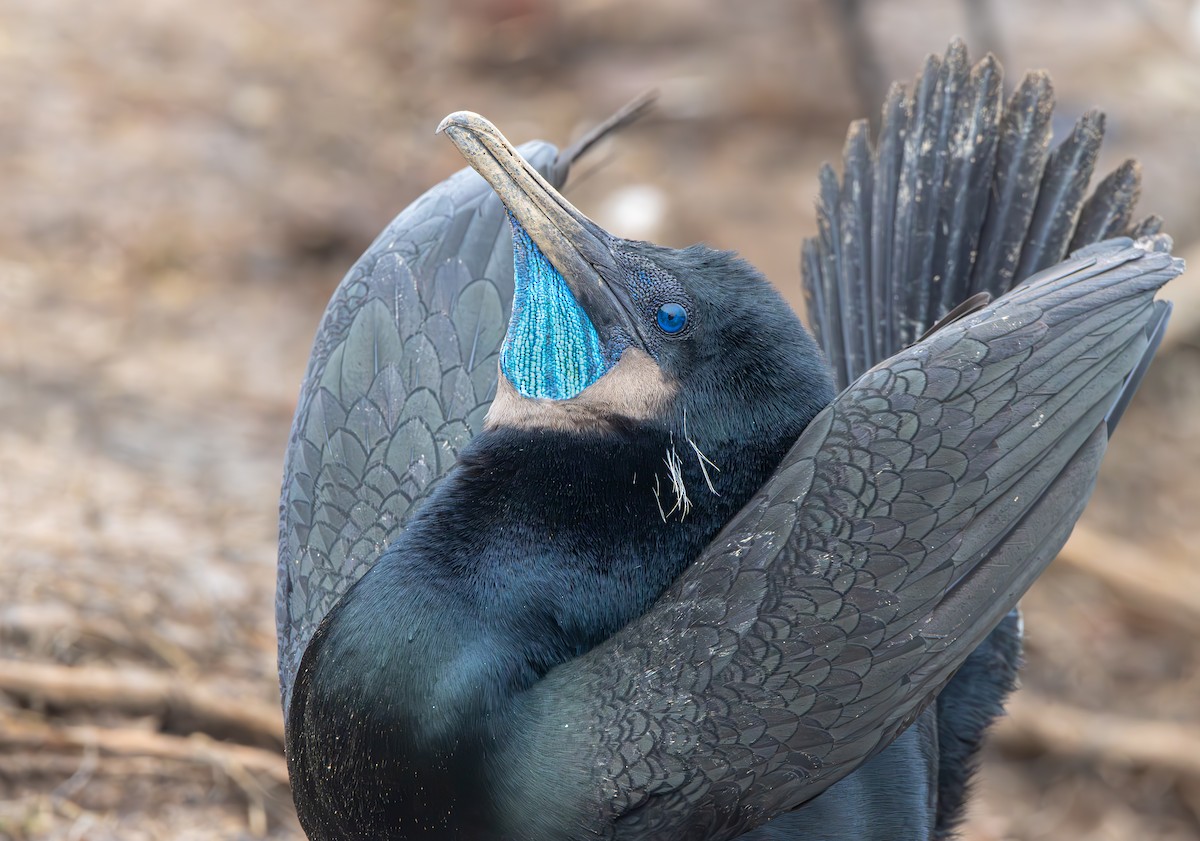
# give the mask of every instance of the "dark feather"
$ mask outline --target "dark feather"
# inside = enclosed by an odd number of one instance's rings
[[[937,308],[930,313],[925,324],[931,323],[970,295],[971,268],[978,252],[983,223],[991,196],[991,186],[1002,107],[1002,71],[997,61],[990,55],[972,68],[967,89],[957,103],[948,171],[939,223],[939,239],[945,239],[944,259],[937,261],[937,272],[927,280],[940,294]],[[900,347],[890,347],[887,352],[895,352]],[[910,277],[906,282],[921,281]]]
[[[862,308],[874,314],[876,330],[881,340],[880,355],[885,358],[899,342],[895,316],[896,309],[893,303],[897,281],[892,259],[893,233],[897,215],[896,207],[904,148],[902,139],[908,130],[909,113],[902,85],[893,85],[884,104],[879,138],[875,154],[875,172],[871,197],[871,244],[869,274],[873,305]],[[833,367],[837,387],[843,388],[862,371],[847,371],[845,363],[838,364],[833,361],[840,352],[836,346],[822,342],[822,346]],[[828,283],[829,279],[806,275],[805,283]]]
[[[1099,240],[1126,234],[1130,226],[1133,210],[1140,195],[1141,169],[1135,160],[1127,160],[1104,179],[1082,209],[1078,225],[1070,246],[1072,251]]]
[[[837,287],[846,291],[837,297],[840,310],[833,317],[842,327],[846,363],[849,370],[856,370],[875,354],[874,344],[873,315],[870,309],[869,279],[867,273],[871,223],[870,215],[872,183],[871,155],[868,123],[864,120],[851,125],[843,152],[844,181],[840,191],[838,217],[840,224],[834,234],[838,240],[838,252],[841,256],[837,274]],[[830,190],[837,191],[836,174],[823,171],[822,181],[831,180]]]
[[[1001,122],[991,200],[985,221],[973,274],[972,291],[988,291],[995,296],[1004,293],[1015,281],[1018,261],[1039,193],[1043,170],[1049,153],[1050,119],[1053,108],[1053,92],[1048,76],[1043,73],[1030,73],[1022,81],[1008,102]]]
[[[922,341],[940,330],[964,317],[980,310],[992,302],[992,296],[986,292],[979,292],[963,301],[953,308],[929,328],[919,337],[918,341]]]
[[[1050,153],[1039,192],[1037,204],[1027,232],[1015,278],[1023,279],[1065,258],[1069,241],[1079,219],[1081,207],[1104,135],[1104,115],[1097,111],[1089,111],[1081,118],[1068,138]]]

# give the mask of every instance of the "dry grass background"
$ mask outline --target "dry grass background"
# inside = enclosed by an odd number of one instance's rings
[[[658,116],[632,129],[592,160],[606,164],[571,190],[578,204],[614,231],[677,245],[697,240],[740,250],[794,297],[799,237],[812,231],[816,165],[837,157],[846,121],[863,114],[829,3],[774,0],[745,4],[619,0],[346,1],[338,4],[163,0],[0,0],[0,669],[0,839],[300,839],[280,769],[272,603],[276,501],[283,446],[314,324],[335,281],[396,210],[461,163],[432,129],[446,112],[469,107],[489,115],[516,141],[540,135],[561,143],[648,86],[664,90]],[[1026,599],[1029,658],[1023,690],[988,753],[966,838],[1200,839],[1200,568],[1191,549],[1200,537],[1198,309],[1194,278],[1178,283],[1179,324],[1115,441],[1084,531]],[[1145,163],[1144,208],[1163,214],[1185,256],[1200,236],[1200,57],[1183,0],[993,1],[994,39],[1009,70],[1048,67],[1068,118],[1097,103],[1109,113],[1108,167],[1134,153]],[[869,37],[886,76],[905,77],[967,25],[963,2],[865,0]]]

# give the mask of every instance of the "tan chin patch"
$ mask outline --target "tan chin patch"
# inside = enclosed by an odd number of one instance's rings
[[[636,347],[626,350],[616,365],[598,380],[574,397],[564,400],[554,400],[523,397],[512,385],[501,370],[496,396],[485,418],[485,428],[512,427],[526,429],[548,429],[569,431],[600,430],[611,427],[613,419],[618,416],[635,420],[646,420],[659,416],[676,394],[678,384],[668,379],[650,356]]]

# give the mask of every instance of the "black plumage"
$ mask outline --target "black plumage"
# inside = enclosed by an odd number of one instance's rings
[[[1036,76],[1001,110],[998,65],[989,59],[969,71],[960,45],[930,61],[913,94],[892,90],[875,150],[858,124],[847,141],[845,181],[823,173],[820,238],[805,245],[806,291],[833,379],[798,322],[754,270],[731,255],[698,248],[676,251],[610,238],[563,203],[555,227],[529,209],[557,201],[487,123],[469,114],[447,119],[452,136],[562,273],[608,342],[615,336],[651,362],[625,375],[626,392],[549,421],[511,395],[484,429],[513,281],[502,207],[472,173],[459,173],[399,216],[340,285],[321,327],[293,429],[281,506],[280,600],[281,668],[295,802],[313,839],[430,837],[855,838],[933,837],[953,827],[979,739],[1010,689],[1020,646],[1011,607],[1065,540],[1090,492],[1108,431],[1152,354],[1167,314],[1153,292],[1181,270],[1159,241],[1103,243],[901,350],[975,288],[1005,294],[1025,266],[1053,263],[1084,224],[1108,236],[1129,226],[1130,176],[1120,175],[1080,206],[1099,136],[1089,115],[1064,152],[1048,152],[1049,84]],[[686,304],[690,327],[674,338],[654,334],[653,311],[664,300]],[[526,156],[559,184],[569,164],[544,146],[525,147]]]

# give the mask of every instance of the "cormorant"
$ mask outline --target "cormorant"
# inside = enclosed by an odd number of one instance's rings
[[[440,126],[491,187],[466,170],[433,189],[393,221],[336,290],[318,334],[289,444],[282,503],[278,617],[288,756],[298,814],[310,838],[835,838],[944,838],[958,818],[974,750],[1012,683],[1020,648],[1014,604],[1063,544],[1090,493],[1108,435],[1152,355],[1170,310],[1153,293],[1182,269],[1152,220],[1130,230],[1130,166],[1120,170],[1083,201],[1103,129],[1099,115],[1087,114],[1062,146],[1048,152],[1049,82],[1035,74],[1001,107],[999,68],[992,59],[970,68],[960,44],[930,62],[911,93],[892,92],[874,152],[860,123],[850,129],[843,182],[823,172],[820,236],[804,248],[809,309],[832,371],[789,308],[756,271],[732,254],[698,246],[678,251],[609,236],[556,192],[573,158],[540,143],[515,150],[489,122],[461,111]]]

